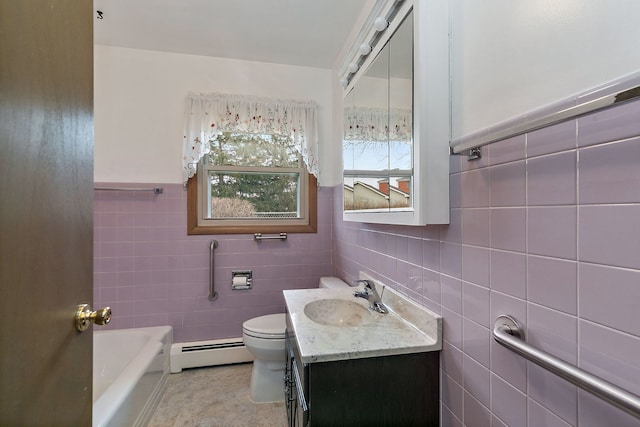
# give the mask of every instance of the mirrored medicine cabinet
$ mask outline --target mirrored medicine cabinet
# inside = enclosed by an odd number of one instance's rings
[[[385,30],[373,30],[374,46],[368,55],[363,55],[360,48],[344,68],[348,70],[342,81],[345,85],[343,104],[343,176],[344,221],[413,225],[441,224],[449,222],[448,158],[450,129],[448,35],[448,7],[434,0],[412,1],[385,1],[376,2],[367,23],[378,26],[381,18],[389,21]],[[366,35],[373,33],[366,23],[360,33]],[[388,16],[374,16],[380,13]]]

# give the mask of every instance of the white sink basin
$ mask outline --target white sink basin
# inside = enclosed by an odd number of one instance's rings
[[[319,299],[307,303],[304,307],[304,314],[311,320],[317,323],[324,325],[344,327],[352,327],[359,326],[373,319],[370,311],[366,308],[356,302],[340,299]]]
[[[287,308],[287,327],[291,336],[294,336],[300,351],[299,360],[303,363],[313,363],[433,351],[439,351],[442,347],[442,317],[421,306],[390,288],[385,289],[383,301],[389,309],[389,314],[380,314],[370,309],[366,300],[354,297],[352,288],[317,288],[315,289],[295,289],[282,291]]]

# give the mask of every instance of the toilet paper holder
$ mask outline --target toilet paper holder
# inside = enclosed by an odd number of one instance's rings
[[[232,290],[237,290],[252,289],[252,270],[242,270],[240,271],[232,271]]]

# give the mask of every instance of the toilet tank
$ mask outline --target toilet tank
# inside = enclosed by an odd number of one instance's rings
[[[321,277],[319,283],[319,288],[339,288],[350,287],[347,283],[336,277]]]

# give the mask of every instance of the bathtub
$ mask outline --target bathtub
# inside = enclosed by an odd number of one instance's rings
[[[172,341],[172,328],[168,326],[102,331],[94,332],[93,382],[93,427],[105,427],[146,426],[161,398],[170,370],[169,358]]]

